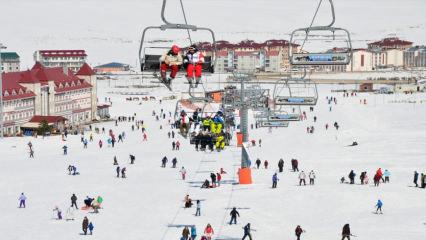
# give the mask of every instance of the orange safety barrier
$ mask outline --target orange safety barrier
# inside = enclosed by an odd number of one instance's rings
[[[242,147],[243,141],[243,134],[241,132],[237,132],[236,134],[237,138],[237,147]]]
[[[251,168],[247,167],[249,168],[243,168],[239,169],[239,184],[252,184],[251,169]]]

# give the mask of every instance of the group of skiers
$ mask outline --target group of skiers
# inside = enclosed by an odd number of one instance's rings
[[[420,175],[420,187],[422,188],[426,188],[426,174],[422,173]],[[415,187],[419,187],[418,182],[419,177],[419,173],[416,171],[414,171],[414,177],[413,182],[415,185]]]
[[[384,183],[389,183],[390,179],[390,172],[386,169],[383,173],[381,168],[378,168],[375,174],[373,179],[374,183],[375,186],[379,186],[381,180]],[[361,185],[367,184],[369,183],[369,179],[366,171],[360,173],[360,181]],[[348,175],[349,180],[350,180],[349,184],[355,184],[355,180],[356,174],[353,169],[352,169]],[[345,178],[343,176],[341,179],[341,183],[343,183],[345,182]]]

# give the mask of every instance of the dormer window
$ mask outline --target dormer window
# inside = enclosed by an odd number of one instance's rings
[[[71,86],[74,87],[75,85],[75,83],[73,82],[71,82]]]
[[[19,89],[19,94],[23,94],[24,93],[22,89]]]
[[[12,90],[12,94],[13,96],[16,95],[16,91],[14,90]]]
[[[69,87],[69,85],[67,81],[65,84],[65,87]]]
[[[9,92],[6,90],[5,89],[4,96],[9,96]]]

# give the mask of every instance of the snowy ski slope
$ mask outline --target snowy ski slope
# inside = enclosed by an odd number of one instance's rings
[[[252,169],[254,185],[234,185],[240,160],[240,150],[233,146],[220,153],[195,152],[188,142],[178,136],[182,144],[182,151],[171,151],[171,141],[167,136],[166,120],[156,121],[151,115],[152,110],[174,111],[175,101],[164,101],[160,106],[158,101],[144,102],[140,106],[135,102],[126,102],[123,95],[105,94],[110,90],[123,91],[107,88],[107,82],[99,82],[100,100],[106,96],[111,97],[113,104],[111,111],[112,116],[137,114],[137,119],[145,121],[148,133],[148,142],[142,142],[142,133],[130,130],[131,123],[122,123],[116,128],[112,122],[95,125],[109,129],[113,129],[115,133],[126,131],[126,142],[117,144],[115,148],[98,148],[97,143],[100,139],[106,142],[107,134],[94,134],[94,142],[89,143],[88,149],[83,149],[79,136],[70,136],[66,142],[62,142],[60,136],[45,138],[8,138],[0,141],[2,168],[0,176],[0,239],[128,239],[180,239],[183,225],[196,225],[199,235],[207,223],[211,223],[215,231],[215,236],[224,239],[241,239],[243,225],[249,221],[256,230],[253,234],[254,239],[294,239],[294,229],[299,224],[306,230],[301,239],[312,240],[339,239],[342,226],[350,222],[353,233],[363,240],[399,240],[403,239],[420,240],[426,236],[425,220],[424,190],[411,187],[413,171],[425,172],[425,130],[426,94],[406,95],[383,95],[361,94],[353,98],[342,98],[340,94],[331,94],[330,90],[343,88],[339,86],[320,86],[320,101],[313,114],[308,111],[308,121],[293,123],[286,129],[273,129],[271,134],[266,128],[250,131],[250,139],[262,139],[262,147],[249,148],[254,158],[267,159],[271,165],[269,169]],[[66,213],[72,193],[77,194],[79,207],[85,197],[101,195],[105,200],[99,214],[78,210],[75,221],[53,220],[52,209],[57,205]],[[289,171],[291,158],[299,158],[299,169],[306,171],[315,170],[317,178],[315,186],[298,186],[298,174]],[[356,182],[361,171],[367,171],[370,181],[369,186],[340,184],[339,180],[342,176],[346,177],[351,169],[357,172]],[[217,172],[222,166],[228,173],[223,178],[222,186],[212,189],[200,189],[201,182],[208,178],[211,171]],[[377,167],[388,170],[392,173],[390,183],[374,187],[371,180]],[[187,194],[194,199],[202,199],[201,217],[195,217],[195,208],[183,209],[183,198]],[[80,236],[82,219],[86,215],[95,225],[94,235],[89,237]],[[285,161],[284,173],[279,174],[278,189],[271,189],[271,176],[277,169],[277,162],[282,157]],[[165,155],[169,158],[178,157],[178,169],[160,168],[160,160]],[[119,165],[127,167],[127,179],[115,178],[114,154],[118,159]],[[236,206],[241,215],[237,225],[228,226],[230,208]],[[384,215],[371,214],[378,197],[384,201]],[[27,209],[19,209],[17,198],[22,191],[28,196]],[[334,95],[339,99],[330,113],[325,97]],[[68,176],[66,169],[69,164],[76,165],[81,176]],[[154,96],[159,97],[169,95],[165,88],[149,91]],[[28,159],[28,141],[32,141],[35,151],[35,159]],[[184,165],[188,172],[187,181],[181,181],[178,170]],[[335,120],[342,127],[337,131],[332,128],[326,131],[324,127],[326,123],[332,125]],[[313,134],[306,134],[306,126],[314,125],[317,131]],[[136,155],[136,165],[129,165],[128,154]],[[388,102],[388,101],[417,100],[417,104]],[[69,148],[68,155],[63,157],[61,148],[66,143]],[[344,147],[354,140],[358,141],[359,147]],[[367,105],[360,104],[359,99],[367,99]],[[317,123],[313,123],[313,115],[318,117]]]

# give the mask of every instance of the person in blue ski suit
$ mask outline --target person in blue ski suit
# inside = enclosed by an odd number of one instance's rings
[[[191,240],[195,240],[197,235],[196,228],[194,224],[192,227],[191,225],[191,231],[190,229],[191,235]]]
[[[379,198],[376,205],[377,208],[376,211],[377,214],[379,210],[381,214],[382,212],[382,208],[383,204],[381,200]]]
[[[276,188],[277,187],[277,183],[279,179],[278,180],[277,173],[275,173],[272,178],[272,188]]]

